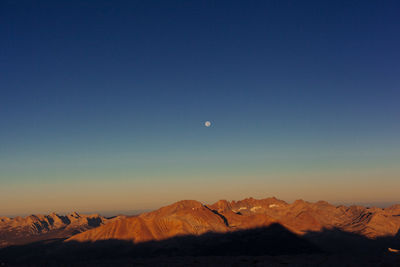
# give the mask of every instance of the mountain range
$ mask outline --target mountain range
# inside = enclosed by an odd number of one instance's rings
[[[317,232],[326,229],[339,229],[345,232],[355,233],[370,238],[374,238],[386,236],[396,236],[400,229],[400,205],[396,205],[386,208],[371,208],[359,206],[335,206],[323,201],[312,203],[298,200],[291,204],[275,198],[257,199],[249,198],[243,200],[230,202],[222,200],[210,205],[204,205],[198,201],[190,200],[180,201],[152,212],[144,213],[138,216],[115,219],[111,222],[96,228],[75,235],[66,240],[87,241],[94,241],[112,239],[131,240],[136,243],[153,240],[161,240],[180,235],[199,235],[209,232],[217,232],[221,233],[267,226],[277,222],[292,232],[301,235],[311,232]]]
[[[180,235],[199,235],[209,232],[221,233],[267,226],[277,222],[292,232],[301,235],[326,229],[339,229],[345,232],[354,233],[370,238],[375,238],[385,236],[395,236],[399,234],[400,226],[400,205],[396,205],[386,208],[355,206],[335,206],[323,201],[312,203],[301,200],[297,200],[291,204],[273,197],[259,200],[252,198],[236,201],[221,200],[213,204],[206,205],[194,200],[183,200],[151,212],[143,213],[137,216],[120,216],[112,218],[106,218],[98,214],[88,215],[81,215],[75,212],[64,216],[53,213],[49,215],[34,215],[12,218],[0,217],[0,246],[15,245],[52,238],[67,238],[66,242],[73,240],[80,241],[92,241],[112,239],[131,240],[136,243],[154,240],[161,240]]]
[[[19,216],[14,218],[0,217],[0,248],[12,245],[19,245],[42,240],[58,238],[65,238],[84,231],[97,227],[106,223],[109,219],[106,218],[97,214],[89,215],[81,215],[75,212],[64,216],[54,213],[47,215],[32,215],[24,217]]]
[[[397,254],[400,247],[400,205],[395,205],[385,208],[354,206],[336,206],[322,200],[314,203],[299,200],[289,203],[273,197],[262,199],[249,198],[238,201],[221,200],[212,204],[206,204],[193,200],[183,200],[153,211],[134,216],[121,216],[107,218],[97,214],[91,215],[80,215],[76,213],[65,215],[34,215],[14,218],[0,217],[0,257],[22,253],[17,248],[38,244],[44,255],[48,255],[52,247],[57,246],[56,254],[65,249],[74,255],[87,250],[81,247],[100,244],[101,254],[105,255],[104,247],[117,247],[111,257],[123,252],[123,256],[132,255],[166,256],[175,255],[273,255],[300,253],[360,253],[364,255],[379,253]],[[27,251],[33,251],[31,246]]]

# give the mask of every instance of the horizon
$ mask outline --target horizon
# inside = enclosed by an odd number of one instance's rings
[[[207,204],[222,199],[238,200],[248,197],[260,198],[275,196],[288,202],[303,199],[311,202],[399,204],[400,174],[400,51],[400,21],[398,17],[400,2],[350,1],[320,2],[272,1],[266,2],[218,1],[191,2],[181,1],[99,1],[93,2],[43,1],[36,3],[25,1],[1,1],[0,6],[1,91],[0,104],[0,202],[0,215],[74,211],[112,212],[154,209],[184,199],[195,199]]]
[[[58,215],[64,216],[76,212],[81,215],[96,214],[109,218],[121,215],[124,216],[135,216],[143,213],[150,212],[154,211],[166,206],[171,205],[180,201],[189,199],[182,199],[174,202],[168,203],[164,205],[155,207],[149,207],[141,209],[111,210],[101,210],[103,211],[90,210],[76,211],[78,210],[56,211],[34,212],[30,213],[16,214],[10,214],[0,215],[0,217],[6,217],[10,218],[21,217],[26,217],[32,215],[48,215],[54,213]],[[360,206],[368,208],[379,208],[384,209],[390,207],[394,205],[400,205],[400,202],[347,202],[349,203],[341,202],[327,202],[330,204],[337,207],[340,206],[345,206],[349,207],[354,206]],[[230,200],[224,199],[219,199],[219,200],[207,203],[206,202],[193,199],[190,200],[198,201],[204,205],[211,205],[221,200],[226,200],[229,202],[242,200],[252,198],[252,197],[241,199],[234,199]],[[321,199],[317,201],[310,201],[302,199],[296,199],[292,201],[287,201],[274,196],[266,198],[275,198],[279,200],[282,200],[289,204],[293,204],[296,200],[302,200],[309,203],[315,203],[319,201],[325,201]],[[264,198],[253,198],[257,200],[264,199]]]

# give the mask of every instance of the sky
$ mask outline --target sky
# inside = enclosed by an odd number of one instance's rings
[[[290,202],[300,198],[310,201],[325,200],[335,203],[399,203],[400,175],[400,34],[399,1],[55,1],[6,1],[0,3],[0,215],[77,211],[107,213],[156,208],[183,199],[194,199],[207,203],[221,199],[236,200],[248,197],[262,198],[274,196]],[[204,127],[205,121],[211,121],[211,127]]]

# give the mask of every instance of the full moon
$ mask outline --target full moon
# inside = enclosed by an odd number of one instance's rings
[[[211,126],[211,122],[209,121],[207,121],[203,124],[207,127],[210,127]]]

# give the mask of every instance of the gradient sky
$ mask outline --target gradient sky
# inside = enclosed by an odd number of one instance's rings
[[[337,203],[378,202],[399,202],[400,174],[400,1],[185,1],[0,1],[0,215],[75,211],[86,212],[96,211],[103,212],[154,208],[182,199],[196,199],[207,203],[222,199],[239,199],[251,196],[258,198],[273,196],[289,201],[299,198],[311,201],[322,199]],[[210,128],[203,127],[206,120],[213,122]]]

